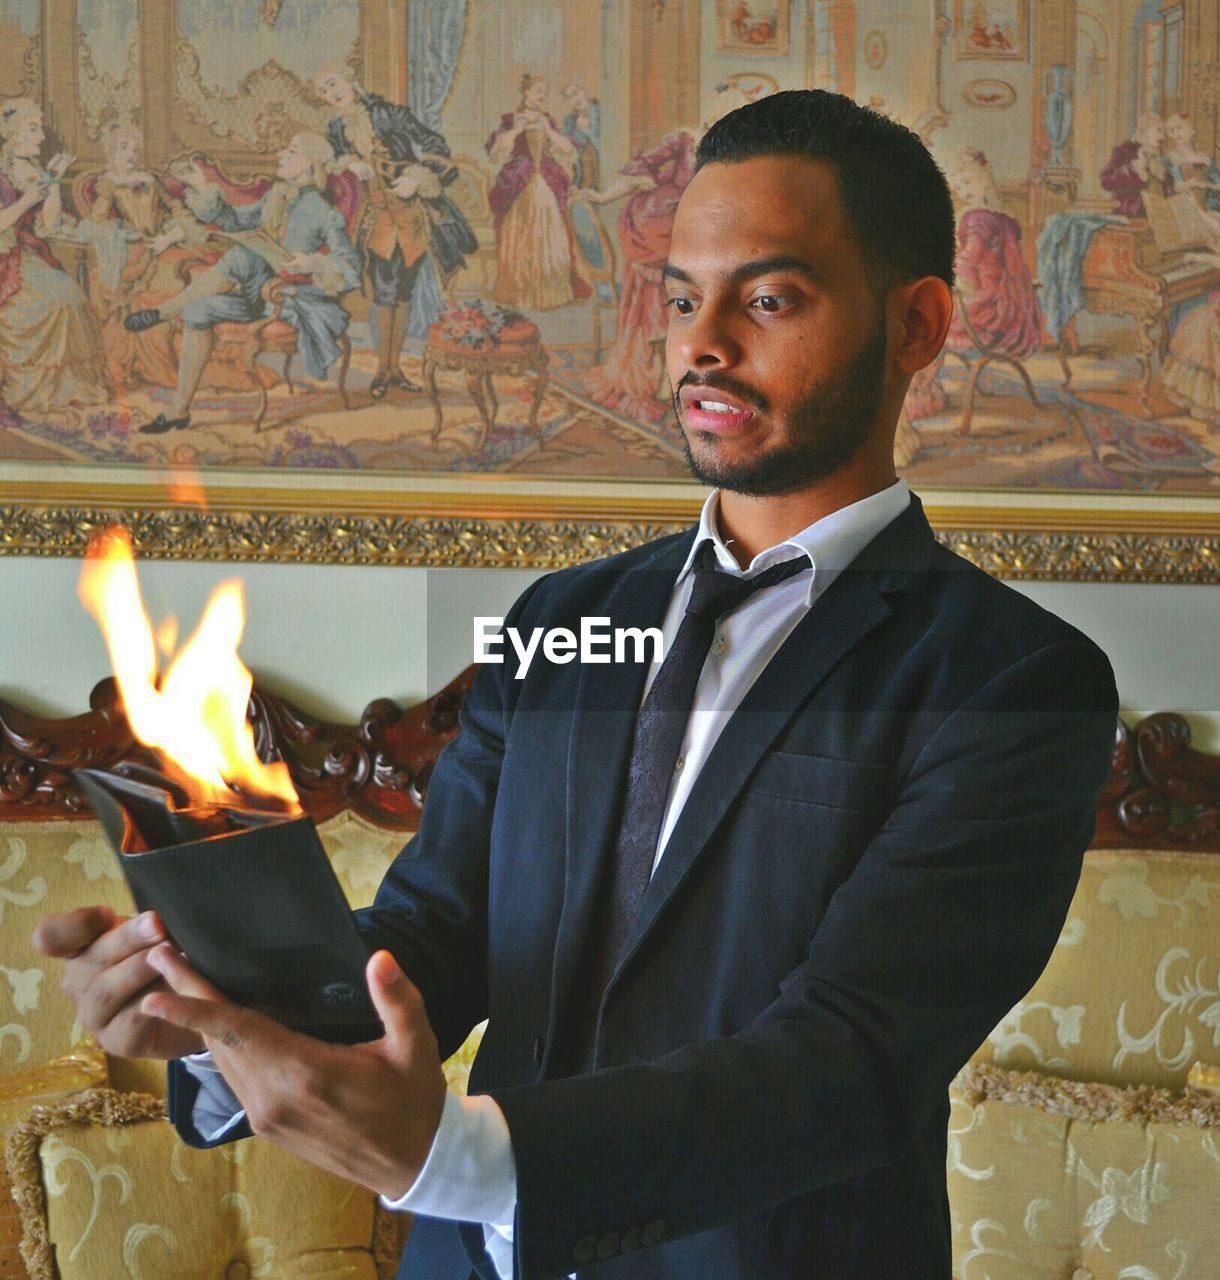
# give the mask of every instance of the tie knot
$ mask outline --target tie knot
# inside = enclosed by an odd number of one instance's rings
[[[716,570],[713,544],[706,540],[697,553],[693,586],[686,613],[714,622],[735,609],[754,593],[783,581],[810,567],[809,559],[799,557],[771,567],[750,578],[743,577]]]

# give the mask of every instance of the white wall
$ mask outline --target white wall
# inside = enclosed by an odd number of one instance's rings
[[[249,620],[241,652],[246,664],[272,689],[297,700],[312,713],[353,722],[371,699],[387,695],[409,704],[440,688],[471,661],[473,615],[501,615],[535,574],[523,571],[441,570],[275,565],[227,565],[141,561],[139,571],[146,604],[155,621],[174,613],[184,634],[193,627],[210,589],[235,574],[246,581]],[[1127,719],[1163,709],[1189,713],[1197,746],[1220,751],[1220,683],[1216,677],[1220,645],[1220,587],[1022,583],[1017,588],[1082,629],[1110,655]],[[72,559],[0,558],[0,696],[43,714],[68,715],[87,710],[89,690],[110,668],[97,628],[75,598],[79,562]]]

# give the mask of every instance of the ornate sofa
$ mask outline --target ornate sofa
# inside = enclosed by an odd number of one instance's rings
[[[1220,855],[1220,759],[1191,749],[1184,720],[1163,713],[1117,731],[1112,773],[1100,801],[1096,836],[1058,948],[1037,986],[1001,1022],[952,1086],[948,1170],[958,1280],[1188,1280],[1220,1274]],[[82,1036],[54,969],[30,948],[30,930],[43,913],[93,901],[129,909],[113,858],[67,777],[70,767],[140,758],[109,680],[96,687],[88,714],[60,721],[34,717],[0,701],[0,1130],[8,1130],[8,1168],[16,1199],[0,1187],[0,1280],[103,1280],[127,1274],[149,1280],[392,1276],[405,1222],[378,1211],[371,1194],[253,1141],[202,1153],[184,1148],[163,1119],[163,1071],[156,1065],[108,1058]],[[353,906],[369,901],[387,864],[416,825],[432,764],[452,734],[470,670],[429,701],[406,711],[385,699],[370,704],[357,727],[322,723],[279,698],[255,690],[249,710],[260,755],[285,759]],[[446,1069],[460,1088],[475,1037]]]
[[[1145,718],[1133,731],[1119,725],[1110,780],[1100,800],[1096,833],[1058,945],[1040,980],[994,1030],[951,1088],[948,1172],[956,1280],[1189,1280],[1220,1275],[1220,760],[1192,749],[1185,720],[1164,713]]]

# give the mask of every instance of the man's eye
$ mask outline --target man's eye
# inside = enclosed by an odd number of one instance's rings
[[[691,314],[693,307],[691,299],[679,296],[677,297],[671,297],[666,300],[666,305],[674,309],[677,314],[683,316]]]
[[[769,313],[773,313],[782,309],[789,301],[785,295],[761,295],[752,300],[751,305],[760,310]]]

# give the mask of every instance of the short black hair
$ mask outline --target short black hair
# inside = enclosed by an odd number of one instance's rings
[[[789,90],[776,93],[733,110],[712,125],[697,146],[696,170],[713,162],[732,163],[761,157],[790,155],[825,160],[836,172],[841,200],[858,245],[882,294],[895,284],[927,276],[936,276],[954,286],[955,224],[951,197],[946,178],[917,134],[843,95],[822,90]]]

